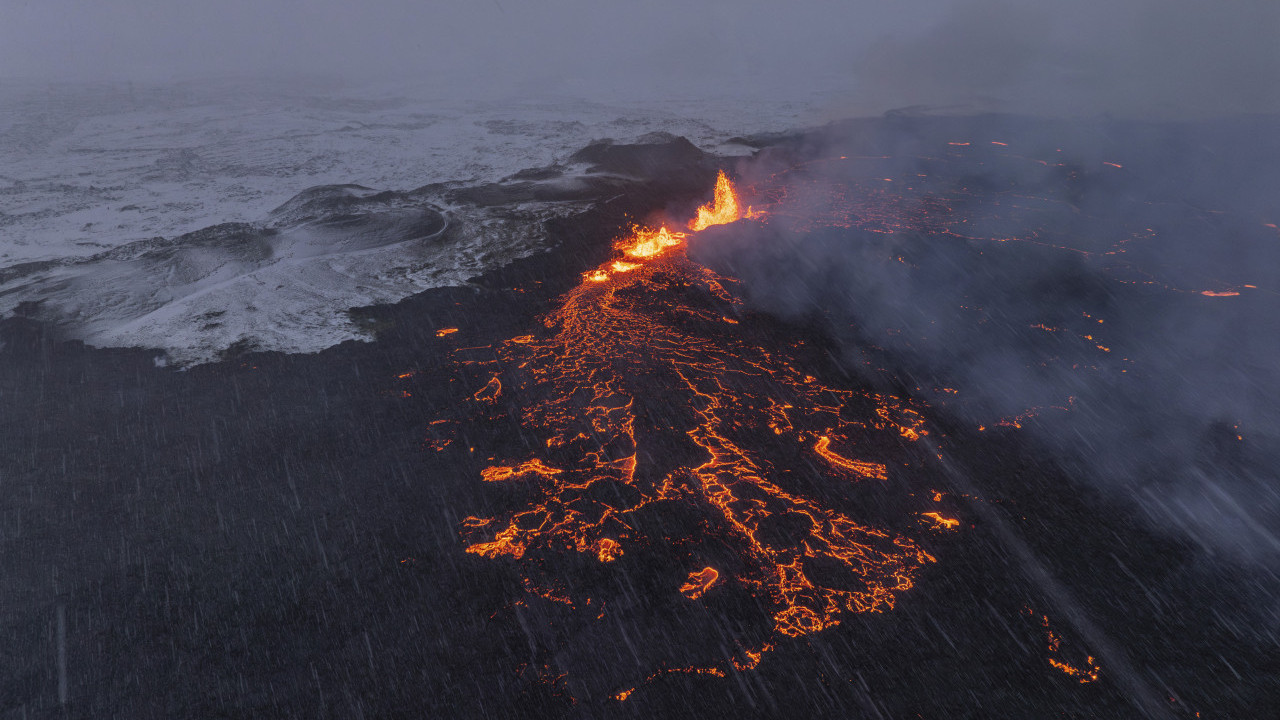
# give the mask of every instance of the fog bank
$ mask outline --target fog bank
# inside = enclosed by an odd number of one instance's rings
[[[1053,3],[1042,0],[906,0],[894,4],[808,0],[793,3],[737,2],[610,4],[572,0],[419,3],[406,0],[377,0],[367,3],[229,0],[212,4],[179,4],[155,0],[124,0],[106,5],[74,0],[6,1],[0,9],[0,79],[152,82],[214,77],[325,77],[357,82],[409,80],[442,94],[491,97],[567,94],[588,99],[702,97],[820,97],[831,113],[873,114],[908,105],[993,109],[1047,115],[1115,114],[1189,116],[1280,111],[1280,5],[1264,0],[1130,0]]]

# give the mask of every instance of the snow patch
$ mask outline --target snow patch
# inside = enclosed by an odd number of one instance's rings
[[[670,133],[725,154],[744,151],[728,142],[731,137],[800,124],[808,109],[799,103],[753,104],[724,99],[663,105],[576,101],[458,102],[399,95],[395,89],[318,92],[288,88],[86,86],[78,88],[39,88],[0,84],[0,315],[22,310],[59,323],[71,334],[93,345],[163,347],[175,363],[210,361],[232,345],[305,353],[364,336],[346,314],[354,306],[393,302],[428,288],[463,284],[471,277],[545,247],[541,224],[549,217],[582,209],[573,202],[451,205],[444,196],[430,199],[446,226],[428,234],[413,231],[423,204],[401,202],[408,188],[480,187],[499,182],[557,182],[572,187],[567,158],[596,138],[630,142],[652,133]],[[354,218],[342,218],[342,205],[361,208]]]

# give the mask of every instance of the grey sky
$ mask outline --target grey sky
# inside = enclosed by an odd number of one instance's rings
[[[1105,111],[1165,115],[1280,110],[1280,2],[1269,0],[1007,0],[832,0],[679,2],[675,0],[617,3],[598,0],[220,0],[216,3],[175,0],[0,0],[0,78],[152,81],[205,76],[339,75],[354,79],[416,79],[433,86],[481,95],[560,93],[587,96],[665,96],[829,93],[834,106],[867,113],[910,104],[963,103],[1052,114]]]

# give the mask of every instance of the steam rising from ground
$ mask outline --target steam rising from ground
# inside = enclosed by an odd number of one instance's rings
[[[848,365],[871,375],[880,367],[958,417],[966,431],[1028,433],[1098,486],[1134,494],[1158,525],[1183,530],[1210,551],[1273,562],[1280,558],[1276,472],[1280,459],[1280,261],[1275,204],[1280,156],[1274,123],[1162,125],[1105,122],[1070,125],[995,117],[944,120],[900,117],[832,127],[815,146],[763,154],[742,176],[762,193],[784,194],[767,225],[709,233],[693,248],[694,256],[742,280],[756,306],[787,317],[819,322],[839,340]],[[828,158],[779,175],[796,152]]]

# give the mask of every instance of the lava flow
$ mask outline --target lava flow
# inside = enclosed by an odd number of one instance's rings
[[[500,459],[481,473],[487,483],[519,483],[527,503],[497,516],[467,518],[462,522],[470,554],[518,563],[527,579],[542,571],[546,557],[579,552],[602,564],[658,544],[685,549],[686,565],[669,590],[694,602],[710,602],[729,585],[754,595],[772,618],[768,637],[808,635],[838,624],[842,614],[892,609],[896,596],[912,587],[914,573],[934,559],[911,539],[859,521],[812,489],[815,483],[883,485],[890,477],[886,447],[899,451],[926,433],[921,416],[901,399],[829,386],[799,369],[793,352],[762,347],[734,317],[742,309],[732,281],[687,258],[684,235],[664,229],[635,229],[615,246],[619,256],[588,272],[543,321],[543,331],[513,338],[499,345],[489,381],[474,395],[476,404],[502,402],[537,439],[537,452]],[[735,191],[722,172],[713,205],[701,209],[691,228],[734,222],[742,217]],[[741,648],[721,666],[753,667],[774,641]],[[666,521],[672,516],[698,518],[696,522]]]
[[[1062,639],[1051,627],[1048,615],[1040,615],[1040,624],[1043,630],[1049,656],[1047,660],[1049,665],[1082,684],[1087,684],[1098,680],[1101,670],[1093,656],[1087,656],[1085,662],[1077,666],[1064,661],[1055,656],[1059,655],[1062,651]],[[1024,609],[1025,613],[1034,617],[1033,611],[1029,607]]]

